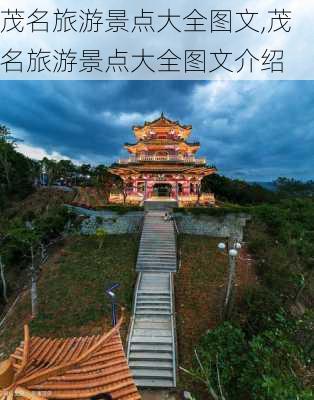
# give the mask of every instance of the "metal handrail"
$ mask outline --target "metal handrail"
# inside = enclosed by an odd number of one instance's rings
[[[175,218],[173,217],[174,224],[177,235],[179,235],[180,232],[179,231]]]
[[[127,341],[127,349],[126,353],[127,355],[127,359],[129,359],[130,350],[131,340],[133,332],[135,319],[136,315],[136,307],[138,295],[138,292],[141,281],[142,275],[142,273],[140,272],[137,277],[137,279],[135,287],[135,291],[133,299],[132,311],[131,322],[129,325],[128,333],[126,343]]]
[[[174,387],[176,387],[177,377],[177,353],[178,349],[177,348],[177,340],[176,323],[175,308],[174,295],[173,290],[174,292],[173,273],[170,272],[170,290],[171,312],[171,327],[172,337],[173,353],[172,351],[173,357],[172,363],[173,371],[173,375]]]

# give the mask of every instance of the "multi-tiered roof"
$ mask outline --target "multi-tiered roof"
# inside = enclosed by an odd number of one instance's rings
[[[121,176],[132,173],[139,173],[147,171],[166,172],[187,172],[207,175],[216,171],[215,168],[206,167],[206,158],[196,158],[195,155],[200,147],[200,143],[196,142],[192,143],[187,141],[191,133],[192,125],[183,125],[176,121],[172,121],[162,114],[159,118],[151,122],[146,122],[141,126],[133,126],[133,132],[138,142],[132,144],[126,143],[124,147],[132,155],[127,159],[122,159],[111,168],[111,172]]]

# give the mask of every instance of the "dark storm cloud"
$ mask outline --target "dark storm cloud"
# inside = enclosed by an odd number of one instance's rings
[[[223,173],[248,179],[269,180],[281,175],[292,176],[306,179],[313,178],[314,122],[314,82],[201,82],[163,81],[102,81],[98,82],[60,81],[39,81],[23,82],[3,81],[0,85],[0,121],[13,129],[17,136],[23,137],[25,144],[43,149],[48,153],[56,152],[76,160],[89,160],[93,162],[109,162],[121,156],[122,143],[134,141],[130,127],[135,123],[143,123],[145,118],[152,118],[162,111],[171,118],[178,119],[184,123],[193,125],[193,134],[191,140],[199,139],[202,143],[200,154],[206,156],[209,163],[214,163]]]

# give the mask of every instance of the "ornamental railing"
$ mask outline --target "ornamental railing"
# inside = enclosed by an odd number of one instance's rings
[[[206,164],[206,159],[204,158],[200,158],[198,159],[194,157],[184,157],[172,156],[168,155],[170,156],[145,156],[131,157],[127,159],[121,159],[119,160],[119,164],[125,164],[141,162],[145,161],[156,162],[171,162],[188,163],[201,164]]]

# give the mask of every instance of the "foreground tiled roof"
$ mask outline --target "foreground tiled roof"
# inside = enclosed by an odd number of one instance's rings
[[[132,378],[123,349],[119,331],[122,320],[120,320],[116,327],[106,334],[96,336],[62,339],[51,339],[36,337],[29,337],[28,326],[25,327],[25,337],[24,341],[11,357],[13,364],[15,384],[0,392],[0,398],[13,399],[21,393],[25,399],[89,399],[93,396],[103,393],[111,395],[112,399],[127,400],[140,400],[140,396]]]

